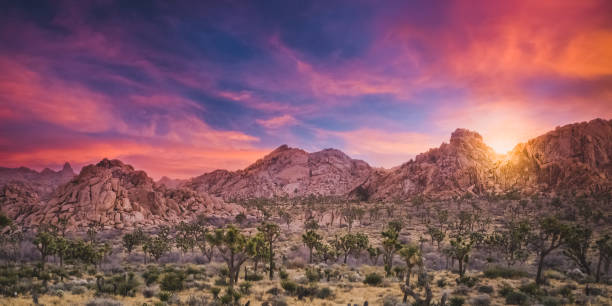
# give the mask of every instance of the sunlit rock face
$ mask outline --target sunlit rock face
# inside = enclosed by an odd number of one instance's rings
[[[608,189],[612,184],[612,120],[595,119],[591,121],[567,125],[556,129],[545,134],[518,145],[512,150],[501,164],[498,170],[498,174],[505,187],[527,188],[537,190],[562,192],[567,191],[578,193],[590,193]]]
[[[391,171],[373,176],[360,188],[369,199],[405,198],[419,194],[447,196],[466,192],[481,193],[492,187],[493,169],[496,162],[499,158],[493,150],[483,142],[481,135],[475,132],[464,129],[457,129],[451,134],[450,143],[443,143],[440,147],[432,149],[419,155],[414,159]]]
[[[245,169],[233,172],[222,170],[218,170],[195,178],[183,185],[195,190],[221,196],[227,199],[249,198],[257,197],[321,195],[344,195],[361,184],[372,173],[372,168],[366,163],[360,160],[352,159],[342,152],[334,149],[326,149],[318,152],[310,153],[300,149],[293,148],[283,145]]]
[[[3,210],[9,211],[11,216],[19,223],[29,226],[35,226],[45,223],[56,223],[59,218],[67,218],[69,229],[85,228],[89,223],[96,221],[106,226],[120,229],[167,223],[176,223],[193,218],[201,214],[209,216],[230,216],[237,213],[240,208],[232,205],[225,205],[222,201],[188,189],[174,189],[157,184],[143,171],[136,171],[133,167],[118,160],[105,159],[97,164],[84,167],[79,175],[69,182],[59,187],[47,202],[36,202],[25,205],[4,205]]]

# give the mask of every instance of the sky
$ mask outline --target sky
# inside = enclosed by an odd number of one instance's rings
[[[66,160],[76,169],[104,158],[118,158],[155,177],[189,178],[218,168],[233,170],[243,168],[282,144],[313,151],[335,147],[376,167],[394,167],[447,140],[456,128],[476,130],[497,153],[505,153],[516,145],[560,125],[599,118],[612,119],[612,1],[302,1],[22,1],[0,1],[0,166],[59,169]]]

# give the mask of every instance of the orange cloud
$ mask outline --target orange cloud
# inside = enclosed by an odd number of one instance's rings
[[[268,129],[277,129],[281,127],[298,124],[298,120],[293,117],[293,116],[286,114],[285,115],[274,117],[267,119],[256,119],[256,122],[261,125]]]

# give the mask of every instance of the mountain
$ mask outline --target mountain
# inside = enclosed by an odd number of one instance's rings
[[[167,223],[174,223],[196,217],[201,214],[209,216],[230,216],[236,214],[240,208],[234,205],[228,205],[206,194],[183,188],[176,189],[157,184],[143,171],[137,171],[130,165],[125,164],[118,160],[105,159],[97,164],[84,167],[79,175],[64,185],[59,186],[47,202],[30,203],[26,205],[17,201],[7,202],[8,197],[2,198],[2,210],[19,223],[32,226],[44,223],[55,223],[60,218],[66,218],[70,229],[84,227],[92,221],[100,222],[106,226],[120,229]],[[27,190],[17,190],[12,192],[14,198],[27,197]]]
[[[318,152],[310,153],[303,150],[282,145],[266,156],[243,170],[233,171],[217,170],[192,179],[181,185],[197,191],[207,193],[229,199],[282,196],[301,196],[314,194],[325,195],[344,195],[364,182],[374,170],[364,161],[352,159],[342,152],[334,149],[326,149]]]
[[[351,192],[351,196],[372,199],[406,198],[421,194],[439,197],[448,197],[460,195],[469,192],[475,195],[482,195],[492,192],[497,193],[510,190],[518,190],[524,193],[541,192],[587,194],[595,192],[609,192],[612,188],[612,120],[595,119],[591,121],[567,125],[517,145],[508,155],[498,155],[484,143],[482,137],[476,132],[460,129],[452,133],[449,144],[444,143],[439,147],[419,155],[414,159],[388,172],[378,172],[357,188]]]
[[[186,180],[176,179],[172,179],[166,176],[164,176],[157,181],[158,184],[163,185],[164,185],[169,188],[176,188]]]
[[[469,191],[476,193],[480,193],[493,187],[491,183],[494,181],[494,169],[496,161],[500,158],[491,148],[484,143],[481,135],[475,132],[464,129],[457,129],[451,134],[450,143],[444,143],[439,147],[418,155],[415,159],[405,163],[400,166],[386,172],[379,171],[356,189],[352,191],[352,195],[367,199],[378,199],[401,198],[422,194],[451,195],[461,192]]]
[[[48,198],[56,188],[72,179],[76,175],[69,163],[65,163],[62,169],[63,170],[55,171],[46,168],[40,172],[25,167],[15,168],[8,168],[0,167],[0,191],[8,184],[19,182],[22,188],[28,188],[37,193],[40,198]],[[20,188],[14,186],[11,188]],[[28,186],[23,186],[24,183]]]
[[[530,189],[546,191],[561,191],[588,192],[592,189],[606,190],[612,186],[612,120],[595,119],[591,121],[566,125],[516,146],[505,158],[498,170],[499,179],[507,186],[522,189]]]

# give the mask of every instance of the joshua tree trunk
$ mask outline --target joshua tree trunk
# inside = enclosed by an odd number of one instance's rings
[[[407,269],[406,277],[406,281],[405,284],[406,288],[409,288],[410,284],[411,268]],[[407,302],[408,292],[406,289],[404,292],[403,303],[405,303]]]

